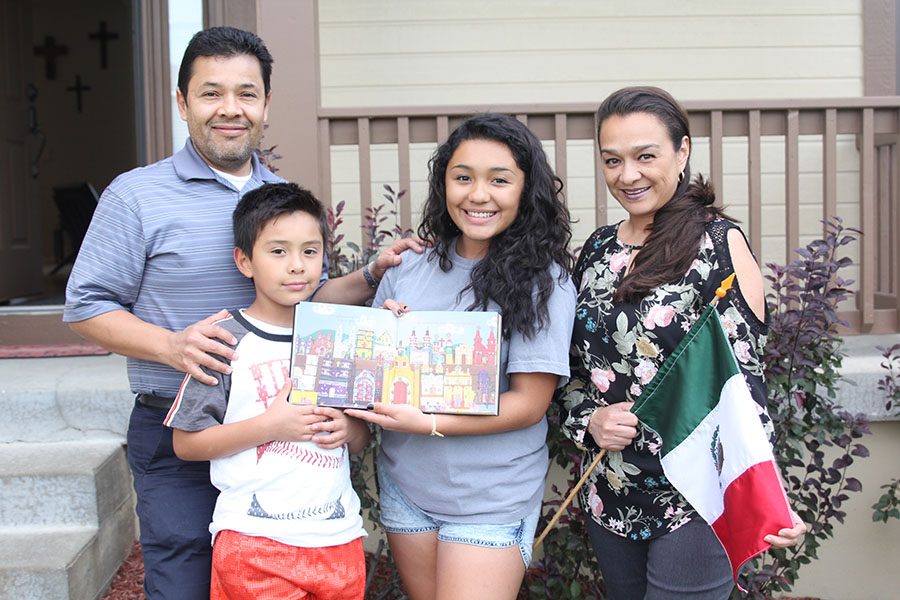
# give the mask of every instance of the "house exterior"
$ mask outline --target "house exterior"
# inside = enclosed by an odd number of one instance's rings
[[[743,222],[761,262],[786,262],[793,249],[821,235],[821,218],[837,213],[848,225],[875,232],[850,253],[856,262],[883,259],[869,273],[863,268],[846,276],[873,288],[869,309],[862,302],[851,317],[855,331],[888,333],[870,344],[897,341],[896,283],[876,283],[880,273],[897,272],[898,239],[897,156],[893,150],[898,133],[896,5],[891,2],[650,2],[526,1],[514,3],[474,1],[412,3],[401,0],[373,3],[362,0],[323,1],[313,4],[261,0],[243,16],[268,43],[276,59],[269,141],[278,146],[285,177],[316,182],[318,193],[333,203],[347,201],[344,234],[352,238],[366,207],[378,204],[383,184],[410,191],[411,203],[400,210],[404,226],[413,226],[424,194],[427,157],[456,121],[477,110],[504,110],[524,117],[540,135],[565,184],[578,244],[599,224],[623,217],[597,180],[591,113],[607,93],[624,85],[653,84],[669,89],[691,111],[695,140],[693,169],[712,178],[730,212]],[[848,521],[820,551],[820,559],[804,569],[794,592],[829,598],[881,598],[898,582],[890,566],[900,531],[898,523],[872,524],[870,507],[893,472],[900,449],[900,425],[893,421],[873,423],[870,462],[859,466],[866,492],[846,505]],[[311,100],[302,92],[313,82],[320,91],[315,123],[301,112]],[[318,58],[304,70],[298,63],[318,42]],[[878,365],[868,364],[863,375],[871,392]],[[287,21],[298,35],[282,40],[280,32]]]
[[[868,357],[847,367],[860,386],[843,388],[841,397],[878,419],[867,442],[873,457],[857,464],[865,492],[847,502],[848,520],[819,552],[820,559],[803,569],[794,593],[842,599],[891,597],[899,580],[895,566],[900,523],[872,524],[869,507],[895,472],[900,449],[900,422],[886,419],[874,383],[881,375],[874,346],[895,344],[900,338],[900,117],[897,4],[886,0],[725,0],[717,1],[468,0],[202,0],[206,25],[233,25],[258,32],[274,55],[273,104],[263,146],[277,146],[279,174],[307,186],[330,204],[346,201],[344,235],[363,242],[359,226],[367,208],[379,204],[384,183],[408,192],[397,217],[403,227],[414,227],[424,194],[427,159],[435,146],[466,114],[493,109],[516,114],[539,134],[565,186],[578,244],[598,225],[623,218],[598,177],[592,111],[609,92],[626,85],[651,84],[666,88],[689,108],[695,140],[692,169],[710,177],[729,212],[740,219],[761,262],[787,262],[795,248],[821,235],[820,219],[835,214],[867,234],[851,249],[857,302],[847,308],[849,351]],[[30,293],[39,285],[41,266],[52,263],[55,220],[51,187],[74,177],[92,178],[99,191],[120,171],[165,157],[172,152],[167,0],[4,0],[0,12],[4,43],[0,94],[6,118],[0,121],[7,159],[0,167],[0,300]],[[48,62],[33,51],[67,44],[69,55],[59,55],[56,79],[47,77]],[[121,37],[109,40],[110,63],[98,62],[100,21]],[[28,118],[35,106],[48,134],[43,154]],[[23,91],[29,78],[42,90],[35,102]],[[122,99],[111,108],[96,108],[97,97]],[[79,72],[94,89],[75,90]],[[33,180],[28,173],[37,164],[43,176]],[[76,62],[90,53],[91,64]]]

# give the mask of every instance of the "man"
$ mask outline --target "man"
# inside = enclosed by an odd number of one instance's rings
[[[254,286],[234,268],[231,214],[242,194],[267,182],[282,181],[261,165],[255,155],[269,110],[272,58],[261,39],[251,33],[228,27],[218,27],[197,33],[188,45],[179,70],[177,99],[180,115],[187,123],[191,139],[174,156],[117,177],[104,192],[69,279],[64,319],[77,333],[112,351],[127,356],[129,380],[136,397],[128,432],[128,457],[134,478],[145,568],[145,592],[149,598],[208,598],[211,552],[208,528],[217,493],[209,480],[208,463],[181,462],[172,452],[171,431],[162,423],[186,373],[212,385],[217,381],[202,368],[228,373],[231,367],[216,357],[232,360],[234,336],[214,323],[225,316],[225,311],[208,316],[223,305],[233,308],[252,304]],[[373,295],[375,283],[389,266],[400,263],[399,252],[418,243],[403,239],[365,268],[336,280],[323,279],[315,300],[359,304]]]

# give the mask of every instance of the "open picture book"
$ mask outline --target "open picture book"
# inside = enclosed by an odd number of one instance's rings
[[[309,404],[345,408],[367,408],[375,402],[411,404],[428,413],[498,415],[501,316],[495,312],[434,311],[410,312],[398,318],[390,310],[302,301],[295,308],[292,341],[290,402],[297,404]]]

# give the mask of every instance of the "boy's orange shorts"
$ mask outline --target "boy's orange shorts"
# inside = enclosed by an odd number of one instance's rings
[[[306,548],[290,546],[264,537],[247,536],[226,529],[216,536],[213,552],[210,594],[211,600],[303,599],[308,600],[363,600],[365,584],[365,560],[361,537],[344,545],[316,548]]]

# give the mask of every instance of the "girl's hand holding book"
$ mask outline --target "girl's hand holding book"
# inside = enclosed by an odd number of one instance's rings
[[[401,432],[425,435],[430,435],[432,430],[432,417],[424,413],[417,407],[407,404],[389,404],[380,402],[374,404],[371,411],[356,409],[346,409],[345,413],[355,418],[380,426],[385,429]]]
[[[346,443],[352,443],[360,432],[355,430],[351,418],[344,414],[343,410],[322,406],[314,406],[313,413],[326,419],[311,426],[315,433],[312,440],[322,449],[332,449],[341,447]]]

